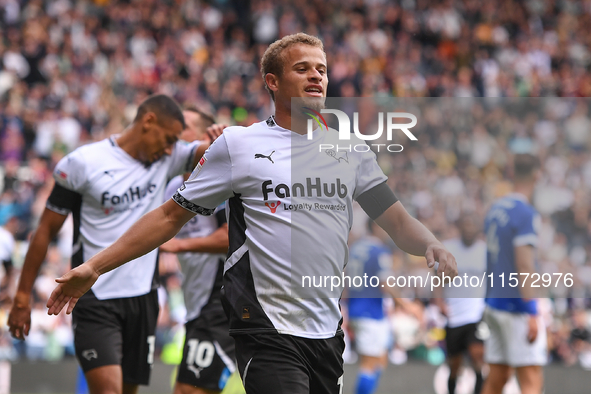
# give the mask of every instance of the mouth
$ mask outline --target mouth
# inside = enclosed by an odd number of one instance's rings
[[[160,160],[163,155],[161,154],[155,154],[151,156],[146,162],[150,165]]]
[[[309,85],[303,90],[306,92],[308,96],[317,97],[323,97],[323,89],[321,85]]]

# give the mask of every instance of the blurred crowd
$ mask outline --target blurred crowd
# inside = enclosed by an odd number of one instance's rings
[[[329,97],[451,97],[452,102],[471,97],[547,97],[520,114],[497,105],[493,110],[481,99],[460,117],[426,105],[419,146],[405,144],[405,153],[382,155],[379,159],[402,203],[442,240],[456,235],[453,223],[462,209],[473,209],[483,215],[492,200],[509,191],[510,152],[535,151],[541,159],[543,173],[534,203],[542,215],[541,267],[549,272],[572,272],[576,285],[552,296],[556,298],[548,303],[552,359],[557,362],[590,365],[591,339],[591,223],[591,135],[590,100],[570,99],[591,96],[591,34],[591,1],[441,0],[282,0],[126,0],[0,0],[0,226],[15,216],[18,220],[13,258],[17,273],[27,248],[27,239],[39,218],[52,185],[51,170],[58,160],[76,147],[121,131],[132,120],[138,102],[156,91],[174,96],[180,103],[195,105],[216,115],[218,123],[248,125],[268,117],[274,110],[259,73],[259,61],[267,45],[281,36],[301,31],[321,37],[328,57]],[[0,358],[58,359],[73,352],[69,317],[46,317],[44,305],[56,277],[68,270],[72,224],[65,226],[51,250],[35,286],[33,324],[27,343],[12,343],[4,327],[10,300],[1,296],[0,321]],[[174,256],[163,256],[159,350],[176,341],[184,315],[178,270]],[[398,325],[421,338],[397,349],[437,348],[441,342],[438,330],[445,324],[426,294],[408,294],[424,300],[426,321]],[[400,269],[418,270],[419,261],[399,253]],[[429,361],[428,351],[415,353]]]

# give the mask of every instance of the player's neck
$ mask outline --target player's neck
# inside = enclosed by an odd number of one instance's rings
[[[534,183],[526,182],[518,183],[514,184],[514,192],[525,196],[529,202],[531,202],[535,185]]]
[[[141,141],[141,137],[133,126],[133,124],[125,129],[114,141],[117,145],[129,155],[135,159],[139,159],[141,148],[137,141]]]
[[[470,247],[475,243],[476,239],[465,239],[462,237],[461,236],[461,241],[464,247]]]
[[[284,108],[281,106],[277,106],[276,109],[274,117],[275,121],[277,125],[288,130],[291,130],[292,123],[291,114],[291,110],[289,109]]]
[[[306,119],[302,117],[297,117],[292,116],[291,108],[286,108],[283,106],[277,105],[274,117],[277,125],[288,130],[290,130],[298,134],[302,135],[306,134]]]

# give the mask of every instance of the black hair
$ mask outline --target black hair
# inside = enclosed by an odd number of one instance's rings
[[[173,98],[163,94],[155,94],[157,95],[152,95],[145,99],[139,106],[134,122],[140,121],[141,119],[146,113],[151,112],[155,113],[158,119],[158,121],[162,126],[164,120],[170,120],[170,119],[179,121],[184,129],[186,126],[185,120],[180,105]]]
[[[204,122],[205,126],[208,127],[216,123],[214,116],[209,113],[202,110],[192,105],[185,105],[183,110],[193,112],[199,114],[201,118]]]
[[[536,171],[540,165],[539,159],[535,156],[531,154],[516,154],[514,157],[514,173],[515,179],[531,179]]]

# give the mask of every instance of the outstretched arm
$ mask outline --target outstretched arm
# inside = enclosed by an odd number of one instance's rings
[[[228,228],[227,224],[223,224],[222,226],[208,236],[192,238],[180,239],[174,238],[160,246],[160,250],[164,252],[175,253],[189,252],[198,253],[227,253],[229,244],[228,233]]]
[[[457,276],[457,265],[454,257],[435,237],[424,225],[410,215],[398,200],[376,219],[376,223],[386,231],[399,248],[410,254],[419,256],[424,255],[426,259],[429,269],[434,266],[436,261],[439,262],[438,275],[444,274],[449,277],[453,277]]]
[[[47,304],[49,309],[48,314],[58,314],[68,303],[67,314],[71,313],[79,298],[93,286],[99,276],[149,252],[174,236],[188,220],[192,218],[195,214],[179,206],[174,200],[169,200],[158,208],[143,216],[114,243],[81,265],[70,271],[55,281],[59,283],[52,293]]]

